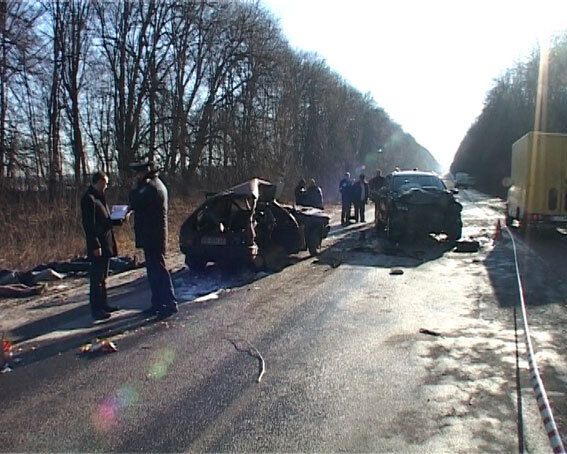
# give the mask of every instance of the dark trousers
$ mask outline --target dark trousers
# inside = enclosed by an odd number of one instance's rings
[[[352,202],[343,200],[342,203],[341,220],[341,224],[346,224],[349,222],[351,210],[351,203]]]
[[[106,278],[108,277],[109,265],[109,257],[94,257],[91,259],[90,274],[90,289],[89,300],[92,313],[102,312],[107,304],[107,299]]]
[[[151,306],[158,310],[165,309],[176,307],[176,299],[170,274],[166,267],[164,254],[160,252],[144,249],[146,265],[147,275],[152,295],[151,300]]]
[[[354,202],[355,206],[355,219],[358,223],[359,219],[361,222],[365,222],[365,202],[363,201],[356,201]]]

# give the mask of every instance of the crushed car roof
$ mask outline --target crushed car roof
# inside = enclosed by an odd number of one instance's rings
[[[210,198],[224,196],[230,194],[242,195],[243,196],[252,197],[257,200],[274,200],[276,186],[269,181],[258,178],[253,178],[221,192]]]

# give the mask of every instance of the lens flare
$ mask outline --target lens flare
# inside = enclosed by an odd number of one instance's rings
[[[116,401],[113,397],[102,402],[95,411],[93,415],[93,424],[95,428],[99,431],[104,432],[108,431],[117,426],[118,406]]]
[[[169,368],[173,362],[175,357],[175,352],[170,349],[165,349],[158,352],[157,357],[155,361],[150,367],[148,377],[156,380],[160,380],[165,377]]]
[[[130,385],[125,385],[118,389],[114,395],[104,400],[95,410],[92,416],[92,421],[95,429],[101,432],[106,432],[116,427],[119,423],[120,418],[126,408],[136,403],[139,399],[138,392]]]

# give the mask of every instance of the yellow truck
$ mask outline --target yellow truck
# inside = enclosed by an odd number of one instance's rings
[[[511,173],[511,186],[508,192],[507,202],[506,223],[510,226],[515,219],[520,222],[520,228],[524,229],[530,226],[567,226],[567,134],[562,134],[535,132],[529,132],[518,140],[512,146]]]

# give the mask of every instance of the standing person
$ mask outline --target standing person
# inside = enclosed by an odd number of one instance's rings
[[[156,315],[160,317],[166,317],[178,312],[177,305],[171,278],[165,263],[165,255],[167,243],[167,235],[168,193],[165,186],[158,176],[158,172],[151,161],[133,163],[129,166],[136,174],[135,188],[130,192],[130,208],[134,213],[134,225],[136,246],[143,249],[145,258],[147,275],[151,291],[151,307],[143,312],[148,315]]]
[[[81,199],[82,224],[85,234],[87,249],[87,254],[91,262],[90,271],[90,287],[89,300],[92,318],[96,320],[104,320],[110,318],[110,313],[119,309],[108,304],[106,282],[108,275],[110,258],[117,255],[117,246],[112,228],[113,224],[104,194],[108,185],[108,176],[102,171],[97,171],[92,178],[92,182]]]
[[[375,176],[369,180],[369,198],[374,202],[375,206],[375,212],[374,216],[376,221],[378,222],[379,204],[379,193],[380,189],[384,186],[385,179],[382,175],[381,169],[377,169]]]
[[[321,187],[317,186],[315,180],[311,178],[310,184],[305,193],[305,201],[304,205],[313,207],[321,209],[324,209],[323,204],[323,197]]]
[[[365,174],[361,174],[358,181],[354,184],[352,190],[355,209],[355,221],[365,222],[365,206],[368,200],[369,192],[369,185],[365,178]]]
[[[351,190],[352,182],[350,178],[350,173],[346,172],[343,179],[339,182],[339,189],[341,196],[342,209],[341,212],[341,225],[346,226],[349,222],[350,217],[351,213]]]
[[[374,177],[369,180],[369,188],[371,196],[371,198],[374,198],[374,194],[378,192],[382,187],[384,185],[384,181],[385,181],[384,177],[382,176],[381,169],[377,169],[376,174]]]
[[[306,183],[305,179],[301,178],[298,183],[294,190],[295,200],[295,204],[298,205],[304,205],[305,203]]]

